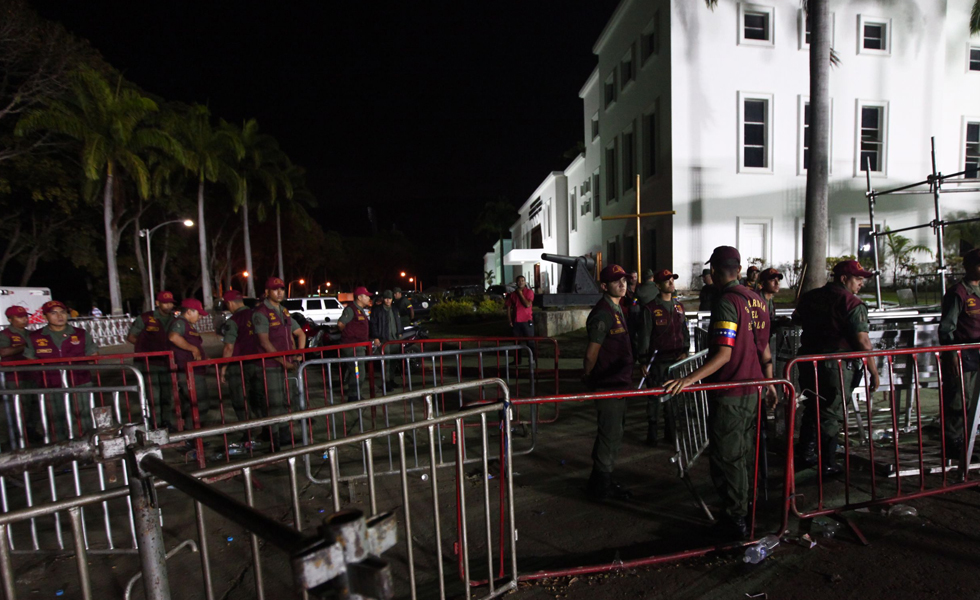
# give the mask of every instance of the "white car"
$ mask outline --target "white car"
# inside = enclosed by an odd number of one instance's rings
[[[293,298],[287,299],[282,303],[285,308],[292,312],[300,312],[308,319],[317,324],[324,324],[335,325],[343,311],[343,305],[334,297],[313,297],[309,298]]]

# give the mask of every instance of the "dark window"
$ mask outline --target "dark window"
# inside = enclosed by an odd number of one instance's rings
[[[809,156],[810,134],[809,124],[810,122],[810,106],[808,102],[804,103],[803,128],[803,169],[806,170],[809,166]]]
[[[306,310],[310,311],[311,310],[323,310],[322,300],[317,299],[311,300],[306,300]]]
[[[645,125],[644,129],[646,154],[645,157],[645,175],[648,177],[655,175],[657,171],[657,153],[658,137],[657,116],[660,112],[656,111],[645,117]]]
[[[858,259],[870,258],[873,257],[873,246],[874,240],[871,234],[872,230],[870,226],[866,225],[859,225],[858,230],[858,242],[857,255]]]
[[[631,49],[622,60],[621,63],[621,86],[625,88],[628,83],[634,79],[634,71],[633,52]]]
[[[878,172],[882,170],[881,157],[883,146],[883,138],[882,107],[861,107],[861,139],[860,170],[864,171],[870,168],[870,172]]]
[[[767,168],[767,141],[766,122],[767,102],[763,100],[744,100],[743,132],[743,163],[745,167]]]
[[[577,230],[577,220],[578,214],[576,210],[577,206],[577,198],[575,192],[570,193],[569,207],[570,229],[573,231]]]
[[[966,135],[966,142],[965,177],[970,178],[979,178],[978,169],[980,169],[980,123],[971,122],[967,124]]]
[[[601,216],[602,208],[602,204],[600,200],[601,188],[600,181],[601,183],[600,173],[597,171],[592,177],[591,194],[594,218],[598,218]]]
[[[302,300],[285,300],[280,304],[288,310],[293,311],[303,311]]]
[[[769,34],[770,26],[768,13],[746,12],[744,15],[744,39],[768,41],[770,38]]]
[[[810,17],[808,12],[804,11],[805,16],[804,19],[804,26],[805,30],[804,34],[805,38],[805,44],[810,45]]]
[[[616,101],[616,87],[615,74],[612,74],[606,81],[604,85],[604,102],[606,107],[608,107]]]
[[[591,139],[594,140],[599,137],[599,124],[598,115],[592,117],[591,124]]]
[[[641,41],[641,52],[642,62],[645,64],[650,57],[659,53],[660,35],[660,12],[658,9],[654,15],[652,26],[649,32],[643,34]]]
[[[980,71],[980,48],[971,48],[970,51],[969,70],[974,71]]]
[[[863,34],[863,47],[867,49],[886,50],[886,45],[885,36],[886,32],[886,28],[884,24],[865,24]]]
[[[635,136],[633,132],[623,133],[622,143],[623,145],[623,158],[622,162],[623,172],[623,186],[624,190],[632,189],[635,183],[634,180],[636,175],[635,156]]]
[[[617,155],[615,146],[606,149],[606,171],[607,175],[606,186],[606,199],[607,203],[611,202],[617,199],[618,196],[616,172],[617,174]]]

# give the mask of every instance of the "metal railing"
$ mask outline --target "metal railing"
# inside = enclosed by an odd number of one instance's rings
[[[791,402],[787,417],[786,512],[804,518],[940,494],[980,485],[980,479],[970,479],[969,470],[980,468],[972,459],[977,430],[977,398],[980,386],[969,387],[964,376],[963,354],[977,352],[980,344],[955,345],[799,356],[786,365],[785,374],[787,378],[798,370],[802,384],[799,393],[807,404],[805,420],[820,414],[821,404],[838,395],[842,404],[842,432],[834,442],[842,457],[825,455],[821,418],[814,423],[816,440],[816,472],[811,476],[795,463],[793,433],[797,417],[797,402]],[[935,392],[926,388],[922,375],[923,364],[941,363]],[[880,375],[881,388],[872,391],[868,362],[873,360]],[[824,465],[843,460],[843,482],[837,475],[824,473]],[[899,393],[904,385],[911,391],[909,407],[902,409]],[[955,394],[964,400],[955,415],[948,410]],[[949,434],[962,439],[962,448],[950,447]],[[903,485],[903,479],[918,477],[918,484]],[[955,469],[957,475],[954,480],[948,474]],[[804,507],[804,498],[811,498]]]
[[[265,574],[283,580],[307,597],[338,593],[387,598],[398,588],[412,597],[457,596],[488,598],[498,597],[517,587],[516,531],[513,504],[509,393],[502,379],[487,379],[398,394],[392,398],[404,401],[421,396],[429,407],[427,420],[319,443],[187,473],[162,460],[164,445],[228,435],[252,427],[273,426],[336,414],[346,407],[332,406],[173,434],[131,425],[102,427],[84,438],[0,457],[0,476],[9,477],[48,466],[125,459],[132,475],[127,488],[117,488],[0,514],[0,541],[9,539],[11,525],[68,510],[72,522],[79,583],[84,599],[95,596],[81,524],[83,508],[128,496],[133,503],[144,593],[151,600],[171,599],[171,586],[200,584],[183,576],[180,582],[168,580],[158,488],[170,485],[194,500],[203,585],[207,599],[214,597],[204,506],[251,532],[252,565],[258,599],[265,597]],[[382,498],[372,468],[368,480],[369,506],[367,519],[352,511],[342,512],[339,491],[344,448],[361,447],[371,458],[374,441],[389,434],[399,437],[400,493]],[[309,453],[329,455],[334,514],[314,532],[301,531],[302,520],[296,461]],[[256,510],[252,489],[256,469],[286,465],[290,484],[291,527]],[[450,426],[455,432],[455,514],[442,516],[435,437],[443,426]],[[435,394],[489,386],[499,387],[503,400],[440,416],[434,415]],[[421,493],[409,484],[405,436],[424,429],[429,439],[429,494]],[[453,516],[460,580],[453,585],[443,567],[443,529]],[[264,573],[258,541],[265,541],[289,554],[290,573]],[[8,600],[16,599],[17,580],[8,543],[0,543],[0,573]],[[488,444],[490,432],[487,415],[501,413],[499,472],[491,478]],[[244,502],[205,483],[238,472],[244,481]],[[468,442],[478,444],[480,490],[475,494],[464,470]],[[466,420],[479,419],[479,437],[466,438]],[[401,517],[401,524],[392,513],[377,512],[381,502],[389,502]],[[359,401],[362,409],[383,405],[384,398]],[[424,564],[434,566],[436,582],[429,571],[417,566],[426,553],[431,555]],[[376,557],[386,549],[400,558],[394,563]],[[428,512],[412,507],[419,497],[430,506]],[[434,548],[415,538],[433,535]],[[405,567],[404,577],[393,576],[394,565]],[[499,487],[499,499],[494,505],[490,488]],[[169,556],[189,543],[185,541],[169,552]],[[500,552],[494,554],[494,542],[499,542]]]

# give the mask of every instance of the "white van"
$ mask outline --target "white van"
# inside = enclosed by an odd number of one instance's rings
[[[46,323],[41,311],[41,306],[52,299],[50,288],[12,287],[1,286],[0,291],[0,327],[5,327],[9,325],[5,312],[8,307],[18,305],[25,307],[30,315],[30,324],[34,325]]]
[[[310,297],[308,298],[291,298],[283,301],[283,306],[291,312],[301,312],[303,316],[317,324],[328,324],[335,325],[343,311],[343,305],[334,297]]]

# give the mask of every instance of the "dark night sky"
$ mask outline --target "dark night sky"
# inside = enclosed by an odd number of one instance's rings
[[[560,155],[583,137],[581,103],[576,94],[596,64],[591,48],[619,0],[392,2],[269,2],[171,1],[165,2],[33,0],[36,10],[92,43],[108,61],[145,90],[175,101],[208,103],[214,115],[233,121],[256,117],[263,132],[273,134],[294,161],[309,170],[308,183],[321,205],[315,213],[324,228],[351,234],[368,233],[365,205],[377,208],[384,229],[394,222],[420,243],[456,236],[472,247],[475,273],[486,245],[472,236],[475,216],[485,200],[504,194],[517,206],[550,171],[563,169],[569,161]]]

